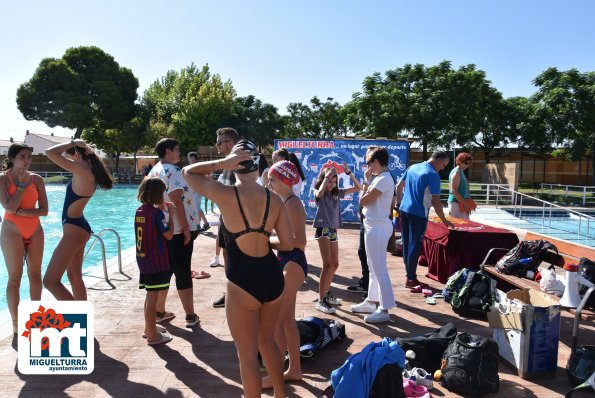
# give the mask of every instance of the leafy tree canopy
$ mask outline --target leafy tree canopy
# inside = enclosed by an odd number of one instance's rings
[[[331,139],[338,136],[345,135],[347,131],[344,121],[344,116],[341,105],[329,96],[325,102],[321,101],[318,97],[314,96],[310,101],[310,105],[299,103],[290,103],[287,108],[288,114],[283,119],[283,134],[289,137],[298,138]]]
[[[243,137],[248,139],[260,146],[266,146],[271,144],[275,138],[278,138],[278,134],[282,127],[282,120],[276,107],[268,103],[264,103],[252,95],[245,97],[239,97],[235,98],[233,106],[232,113],[228,122],[224,123],[225,126],[229,126],[235,128]]]
[[[541,139],[547,142],[553,143],[565,148],[569,158],[575,161],[584,155],[593,156],[595,152],[595,72],[580,72],[574,68],[567,71],[560,71],[556,68],[549,68],[534,79],[533,83],[538,89],[531,99],[537,119],[543,122],[541,134]],[[592,161],[594,177],[595,184],[595,165]],[[539,139],[536,134],[534,141]]]
[[[142,102],[150,116],[149,131],[159,139],[165,135],[179,140],[183,153],[194,149],[198,146],[212,144],[214,140],[214,132],[221,126],[223,121],[229,120],[232,114],[236,94],[230,80],[224,82],[218,74],[212,75],[207,64],[199,69],[193,63],[179,72],[169,70],[164,77],[156,81],[145,91]]]
[[[96,46],[69,48],[61,59],[47,58],[43,59],[30,80],[19,87],[17,91],[17,105],[26,120],[41,120],[51,127],[60,126],[77,130],[75,136],[80,137],[83,129],[96,126],[106,129],[121,127],[135,116],[134,102],[137,98],[138,81],[130,70],[119,65],[111,56]]]

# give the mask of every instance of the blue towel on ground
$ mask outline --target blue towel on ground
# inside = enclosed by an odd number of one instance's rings
[[[335,391],[334,398],[367,398],[369,394],[377,373],[384,365],[391,364],[397,364],[403,369],[405,365],[405,355],[402,349],[396,341],[392,341],[388,338],[384,338],[382,341],[369,343],[361,352],[351,355],[341,367],[333,371],[331,375],[331,382]]]

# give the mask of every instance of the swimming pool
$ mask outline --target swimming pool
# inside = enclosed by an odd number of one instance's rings
[[[545,235],[555,238],[569,241],[588,246],[595,247],[595,222],[592,221],[588,223],[584,219],[581,221],[574,215],[567,212],[557,212],[552,215],[551,222],[544,218],[540,209],[533,212],[524,210],[522,219],[515,217],[513,209],[506,209],[484,206],[480,206],[475,214],[482,219],[495,221],[502,224]],[[581,236],[577,235],[580,227]]]
[[[85,209],[85,215],[92,227],[94,232],[98,232],[105,228],[110,228],[116,230],[120,236],[122,252],[135,245],[133,222],[135,210],[139,205],[136,199],[137,186],[116,186],[108,191],[98,189]],[[50,259],[62,235],[61,216],[65,193],[65,185],[46,184],[49,208],[48,216],[40,218],[45,234],[45,245],[42,263],[42,275],[44,274]],[[98,244],[94,248],[84,260],[83,270],[86,274],[97,271],[97,266],[102,263],[101,249]],[[0,311],[7,308],[6,297],[7,271],[3,256],[0,256]],[[106,256],[111,259],[117,257],[117,242],[113,233],[102,236],[105,244]],[[25,270],[22,279],[20,293],[21,300],[29,298],[29,284],[27,275]],[[51,297],[50,293],[44,290],[42,298]],[[68,282],[65,274],[63,281]]]

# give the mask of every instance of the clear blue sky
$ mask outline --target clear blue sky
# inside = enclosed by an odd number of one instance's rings
[[[595,71],[595,2],[588,0],[575,1],[513,0],[486,1],[472,0],[365,1],[361,0],[285,1],[281,0],[167,1],[107,0],[101,1],[48,1],[4,2],[0,20],[0,138],[22,140],[26,129],[32,132],[70,136],[72,131],[58,128],[53,130],[41,122],[27,122],[17,109],[15,99],[18,86],[30,79],[42,58],[62,56],[68,47],[95,45],[112,55],[120,65],[130,68],[140,81],[139,96],[154,81],[171,69],[178,70],[194,62],[200,66],[208,63],[212,71],[231,81],[239,96],[253,95],[276,106],[282,114],[290,102],[308,102],[314,96],[324,99],[331,97],[343,104],[350,100],[352,93],[359,91],[365,76],[411,63],[434,65],[446,59],[456,67],[474,62],[505,96],[528,96],[535,92],[530,80],[551,65],[563,70],[574,67],[582,71]]]

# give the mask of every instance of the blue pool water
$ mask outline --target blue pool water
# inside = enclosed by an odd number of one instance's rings
[[[139,205],[136,199],[137,186],[119,186],[107,191],[98,189],[85,209],[85,216],[96,234],[104,228],[110,228],[116,230],[120,236],[122,251],[134,246],[134,234],[133,221],[135,210]],[[65,193],[65,185],[46,185],[49,207],[49,215],[41,218],[41,220],[45,235],[45,245],[42,266],[42,276],[47,266],[52,254],[60,239],[62,234],[61,214]],[[7,271],[3,256],[0,256],[0,311],[6,308],[6,293]],[[87,272],[102,262],[101,250],[98,243],[84,260],[83,270]],[[105,243],[106,253],[108,258],[117,256],[117,242],[114,234],[106,234],[102,236]],[[29,299],[29,285],[26,272],[24,272],[21,284],[21,299]],[[43,296],[48,295],[48,291],[44,291]],[[66,276],[62,279],[67,282]]]
[[[543,217],[542,211],[536,211],[532,213],[524,210],[522,220],[512,214],[515,211],[511,209],[500,209],[484,206],[480,206],[477,211],[477,216],[482,219],[495,221],[502,224],[541,234],[555,238],[569,241],[588,246],[595,247],[595,220],[590,220],[588,223],[585,218],[581,220],[577,217],[567,212],[558,212],[552,215],[551,222],[548,222],[548,217]]]

